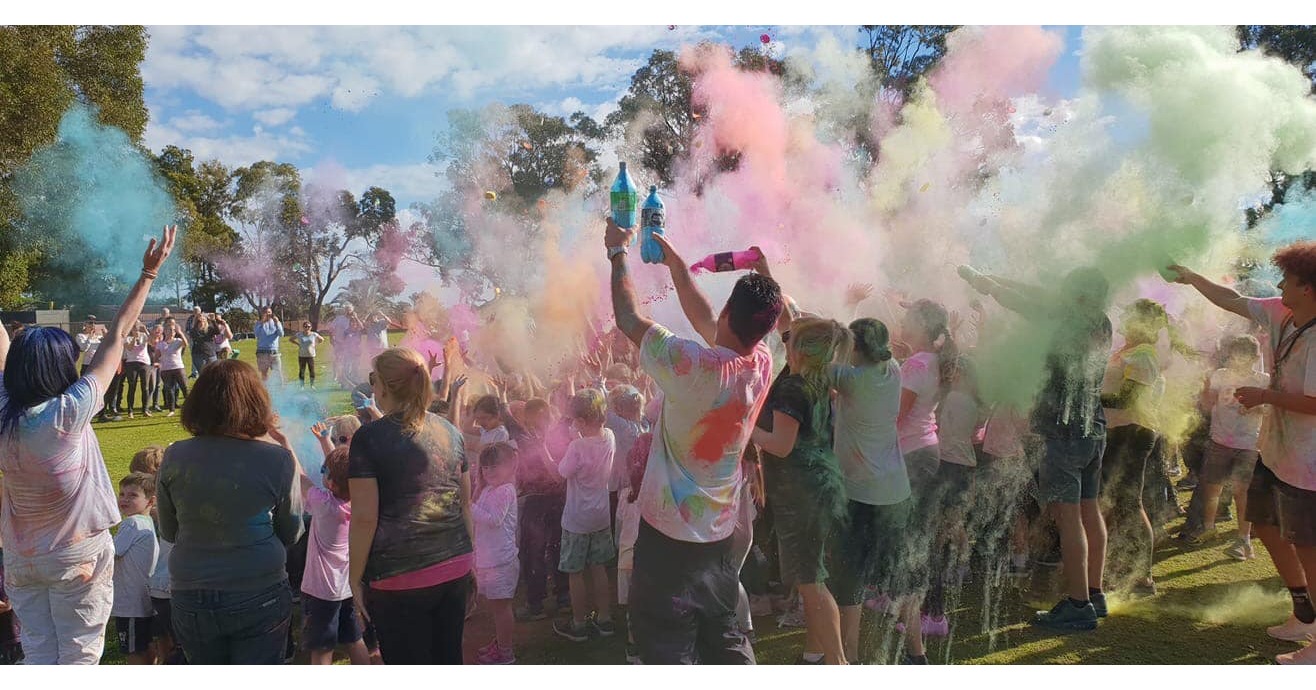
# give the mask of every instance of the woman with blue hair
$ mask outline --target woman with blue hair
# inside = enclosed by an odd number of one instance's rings
[[[27,664],[98,664],[113,598],[112,572],[115,553],[109,529],[120,521],[115,488],[111,483],[91,422],[104,403],[104,390],[119,366],[126,337],[136,322],[159,269],[173,248],[176,227],[165,227],[161,240],[151,239],[143,258],[142,272],[110,326],[84,375],[79,378],[76,362],[79,350],[72,336],[58,327],[25,328],[12,342],[0,328],[0,472],[5,477],[0,492],[0,534],[3,538],[6,587],[13,609],[22,622],[22,642]]]

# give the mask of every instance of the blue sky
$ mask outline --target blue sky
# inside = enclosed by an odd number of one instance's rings
[[[772,36],[771,50],[778,56],[808,49],[829,36],[858,47],[860,36],[856,26],[808,27],[758,26],[661,26],[350,27],[154,26],[143,73],[151,119],[145,141],[155,151],[169,143],[192,149],[199,159],[217,158],[234,167],[265,158],[288,162],[358,194],[372,183],[390,189],[402,206],[433,197],[439,188],[434,167],[426,162],[438,132],[445,128],[445,112],[455,108],[477,108],[492,102],[528,102],[552,114],[567,115],[577,109],[601,118],[628,87],[630,76],[655,48],[672,49],[707,38],[736,46],[760,45],[760,34]],[[1068,98],[1078,90],[1080,27],[1054,27],[1065,35],[1065,49],[1050,75],[1047,96]]]

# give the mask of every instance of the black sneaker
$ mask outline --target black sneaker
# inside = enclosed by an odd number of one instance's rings
[[[589,638],[589,625],[583,625],[579,627],[574,625],[574,621],[568,618],[554,621],[553,626],[554,632],[560,636],[573,642],[586,642]]]
[[[902,658],[899,665],[929,665],[929,664],[926,654],[917,656],[913,656],[907,653],[902,656]]]
[[[1189,475],[1175,484],[1175,489],[1179,491],[1187,491],[1195,489],[1198,485],[1198,479],[1193,475]]]
[[[1032,623],[1037,626],[1052,629],[1066,631],[1088,631],[1096,629],[1098,618],[1094,607],[1090,601],[1081,607],[1074,606],[1068,598],[1063,598],[1049,611],[1037,611]]]
[[[821,657],[816,661],[811,661],[807,659],[802,656],[795,661],[795,665],[824,665],[824,661]]]
[[[628,643],[625,648],[625,656],[627,664],[636,665],[641,665],[642,661],[639,652],[638,645],[632,643]]]
[[[1096,593],[1089,593],[1090,601],[1098,618],[1104,618],[1108,616],[1108,608],[1106,598],[1103,591]]]

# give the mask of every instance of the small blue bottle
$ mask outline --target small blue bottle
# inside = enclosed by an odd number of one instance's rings
[[[612,187],[610,196],[611,212],[614,223],[623,228],[635,228],[637,224],[638,198],[638,189],[627,172],[627,166],[626,162],[619,162],[619,173]]]
[[[659,264],[664,261],[664,252],[653,236],[663,234],[665,223],[665,207],[658,194],[656,185],[653,185],[641,209],[642,238],[641,247],[641,256],[644,263]]]

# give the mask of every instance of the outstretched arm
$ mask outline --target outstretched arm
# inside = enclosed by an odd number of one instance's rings
[[[1041,289],[1006,279],[980,274],[968,276],[960,274],[970,285],[981,294],[993,297],[1002,306],[1025,316],[1044,316],[1051,309],[1041,296]]]
[[[1231,288],[1218,284],[1187,268],[1179,265],[1171,265],[1168,269],[1178,274],[1173,282],[1189,285],[1193,287],[1213,304],[1224,310],[1252,320],[1248,307],[1248,300]]]
[[[126,336],[137,320],[148,294],[161,266],[173,249],[177,226],[166,226],[159,241],[152,237],[143,258],[141,273],[110,325],[108,332],[91,363],[90,372],[104,387],[108,385],[120,363]]]
[[[705,341],[709,347],[713,347],[716,339],[717,325],[717,318],[707,298],[694,283],[688,266],[675,250],[666,236],[655,234],[654,239],[662,248],[664,256],[664,264],[668,267],[682,309],[693,328]]]
[[[637,310],[634,287],[627,265],[627,254],[623,251],[609,259],[612,265],[611,276],[611,292],[614,315],[618,328],[633,342],[638,346],[647,332],[653,326],[653,321],[640,315]],[[611,250],[615,248],[624,248],[629,245],[633,236],[633,231],[619,227],[609,217],[605,233],[605,247]]]

